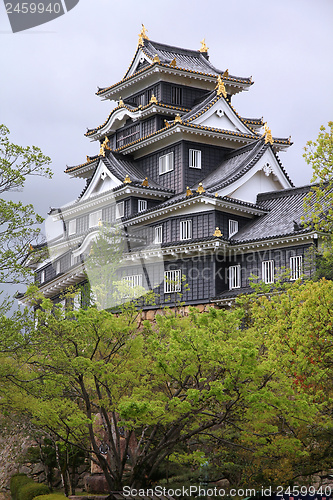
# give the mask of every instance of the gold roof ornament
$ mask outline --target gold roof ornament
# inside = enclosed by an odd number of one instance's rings
[[[30,242],[29,247],[28,253],[29,251],[29,253],[33,251],[34,249],[34,248]]]
[[[222,74],[223,78],[228,78],[229,76],[229,74],[228,69],[226,69],[223,74],[223,76]]]
[[[143,180],[142,185],[144,187],[149,187],[148,179],[147,177]]]
[[[186,196],[191,196],[193,194],[190,188],[189,187],[188,185],[186,191]]]
[[[124,105],[124,103],[121,97],[120,96],[118,106],[121,107],[125,106]]]
[[[262,136],[263,138],[265,135],[265,144],[270,143],[272,145],[274,142],[271,131],[268,126],[266,121],[264,124],[264,132]]]
[[[215,232],[214,231],[213,236],[218,237],[222,237],[223,235],[219,228],[220,227],[216,227]]]
[[[142,28],[138,36],[139,36],[138,45],[139,47],[143,47],[144,45],[144,41],[142,40],[147,39],[147,40],[149,39],[145,32],[149,31],[145,28],[144,24],[142,24]]]
[[[217,83],[217,84],[215,88],[217,91],[217,96],[219,96],[222,94],[224,98],[227,98],[227,95],[225,87],[220,74],[219,76],[218,74]]]
[[[103,142],[100,147],[99,155],[105,157],[105,150],[111,150],[111,149],[108,144],[109,144],[109,140],[107,136],[105,136],[105,138]]]
[[[203,53],[207,53],[209,48],[207,46],[205,42],[205,38],[200,42],[201,44],[201,49],[200,47],[199,52]]]
[[[177,114],[174,120],[174,123],[178,123],[182,124],[182,120],[179,114]]]
[[[131,181],[129,176],[127,173],[123,182],[124,183],[130,183],[133,181]]]
[[[170,66],[172,67],[176,67],[176,58],[175,58],[171,61]]]
[[[156,53],[153,60],[153,63],[160,63],[160,60],[158,55]]]
[[[101,218],[99,218],[98,222],[98,226],[100,227],[104,226],[103,225]]]
[[[215,197],[218,197],[219,196],[217,191],[215,194]]]
[[[157,99],[153,93],[152,95],[149,103],[151,104],[153,103],[157,104],[158,103]]]
[[[196,191],[197,193],[201,194],[205,192],[205,188],[204,190],[202,183],[200,182]]]
[[[164,121],[164,125],[165,127],[169,127],[169,124],[167,120],[165,118]]]

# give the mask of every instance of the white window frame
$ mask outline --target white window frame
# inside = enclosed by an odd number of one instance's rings
[[[201,169],[201,150],[189,149],[189,167],[192,168]]]
[[[96,227],[97,227],[99,222],[102,218],[102,210],[98,210],[89,214],[89,228]]]
[[[291,256],[290,259],[290,280],[294,281],[300,278],[301,278],[303,271],[303,263],[302,256]]]
[[[238,232],[239,228],[239,226],[238,221],[230,219],[229,220],[229,238],[236,234]]]
[[[267,261],[263,261],[262,264],[262,281],[266,284],[270,284],[274,283],[274,273],[275,275],[274,268],[274,260],[269,260]]]
[[[174,170],[174,156],[173,152],[171,152],[166,154],[159,157],[159,175],[169,172]]]
[[[135,275],[131,275],[125,276],[122,278],[122,280],[126,285],[133,289],[134,288],[139,286],[142,287],[142,274],[133,274]]]
[[[118,219],[124,217],[125,210],[125,206],[124,201],[122,201],[116,204],[116,219]]]
[[[163,240],[163,226],[161,225],[155,227],[155,234],[154,243],[157,244],[161,244]]]
[[[176,269],[178,270],[173,270],[165,271],[164,274],[164,293],[168,293],[179,292],[181,291],[181,279],[182,275],[181,273],[181,269]]]
[[[45,281],[45,270],[42,270],[40,276],[40,282],[42,285]]]
[[[69,221],[68,226],[68,235],[70,236],[76,234],[76,219],[73,219]]]
[[[124,276],[122,279],[123,284],[130,288],[130,289],[134,289],[138,287],[142,287],[142,274],[136,274],[132,275]],[[130,296],[130,295],[125,292],[124,292],[122,297],[126,298]]]
[[[234,266],[229,266],[228,270],[229,290],[241,288],[241,267],[240,265],[236,265]]]
[[[187,220],[183,221],[180,221],[180,240],[188,240],[192,238],[192,220]]]
[[[147,200],[145,200],[139,199],[138,202],[138,213],[142,212],[146,210],[147,210]]]
[[[76,311],[80,309],[81,308],[82,298],[82,294],[81,290],[78,290],[75,294],[73,300],[73,310]]]

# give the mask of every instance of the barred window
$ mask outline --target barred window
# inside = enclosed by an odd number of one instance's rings
[[[240,276],[241,278],[240,274],[241,272],[240,265],[235,265],[237,266],[230,266],[229,269],[229,287],[230,291],[232,289],[240,288],[241,283]]]
[[[191,220],[187,220],[185,221],[181,221],[180,224],[180,240],[187,240],[192,238],[192,222]]]
[[[290,279],[292,280],[296,280],[300,278],[301,278],[302,272],[302,256],[292,256],[294,257],[290,257],[290,274],[291,272]]]
[[[123,277],[122,280],[123,284],[130,289],[134,289],[138,287],[142,287],[142,274],[138,274],[134,275],[131,275]],[[126,293],[126,290],[125,293],[122,295],[125,297],[129,297],[129,294]]]
[[[162,243],[163,235],[163,228],[162,226],[159,226],[155,227],[155,234],[154,243],[156,244],[160,244]]]
[[[233,220],[229,220],[229,238],[231,237],[238,232],[238,221]]]
[[[171,91],[171,103],[176,105],[180,106],[182,105],[183,95],[183,89],[180,87],[172,86]]]
[[[267,284],[274,283],[274,261],[272,260],[268,260],[270,261],[263,261],[262,264],[262,280]]]
[[[89,214],[89,228],[91,228],[97,226],[98,226],[99,221],[102,219],[102,210],[99,210],[95,212]]]
[[[180,292],[181,290],[181,270],[180,269],[176,270],[164,271],[164,293]]]
[[[142,212],[146,210],[147,208],[147,200],[138,200],[138,212]]]
[[[201,150],[199,150],[189,149],[189,166],[190,168],[194,168],[201,169]]]
[[[159,160],[159,173],[160,175],[173,170],[174,168],[174,161],[173,152],[171,152],[167,154],[160,157]]]
[[[73,301],[73,309],[76,311],[80,309],[81,308],[82,298],[81,290],[79,290],[75,295]]]

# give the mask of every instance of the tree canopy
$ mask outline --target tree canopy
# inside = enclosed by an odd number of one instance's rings
[[[40,232],[40,228],[36,226],[44,220],[35,212],[32,204],[25,205],[21,202],[16,202],[1,197],[0,204],[0,283],[19,283],[30,274],[29,270],[21,266],[20,262],[27,253],[30,244],[34,243]],[[44,155],[38,147],[34,146],[23,147],[10,142],[8,128],[0,124],[0,193],[3,197],[14,191],[21,191],[28,176],[44,176],[50,178],[52,174],[49,166],[51,162],[50,158]]]
[[[74,445],[86,452],[102,469],[111,490],[126,484],[134,486],[151,485],[167,461],[198,468],[205,463],[209,464],[211,481],[227,477],[234,484],[287,484],[299,477],[309,475],[320,467],[324,470],[331,458],[332,430],[332,362],[332,283],[325,281],[296,283],[286,288],[284,293],[266,294],[241,301],[238,307],[228,310],[212,310],[201,314],[193,308],[188,317],[168,312],[157,316],[156,322],[137,327],[138,312],[129,310],[117,315],[91,308],[77,311],[55,307],[47,300],[39,298],[38,326],[26,323],[24,334],[15,332],[5,341],[7,360],[2,405],[28,417],[36,427],[44,430],[69,446]]]

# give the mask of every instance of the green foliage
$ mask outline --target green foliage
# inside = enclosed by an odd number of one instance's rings
[[[17,493],[17,500],[31,500],[37,496],[41,495],[45,495],[51,492],[48,486],[44,484],[32,481],[32,482],[27,483],[21,487],[19,489]]]
[[[312,182],[318,183],[312,189],[305,201],[305,207],[307,214],[308,223],[312,224],[316,230],[327,232],[332,232],[333,222],[333,128],[333,122],[329,121],[327,130],[324,126],[320,126],[320,131],[316,141],[308,141],[303,156],[308,164],[312,166],[313,172]]]
[[[287,283],[282,280],[274,289],[259,288],[258,292],[239,299],[237,307],[226,310],[213,309],[201,314],[193,307],[187,317],[167,310],[157,316],[154,323],[146,322],[138,329],[136,323],[137,313],[132,310],[116,315],[93,308],[77,311],[53,309],[50,300],[35,298],[41,307],[37,314],[37,327],[26,328],[24,335],[14,332],[7,342],[8,367],[12,367],[12,378],[6,377],[6,390],[2,399],[8,407],[29,417],[34,425],[56,436],[59,454],[67,452],[73,445],[85,450],[101,467],[112,489],[119,488],[125,483],[148,486],[165,474],[173,484],[175,476],[184,476],[186,467],[193,476],[199,477],[208,461],[210,481],[226,478],[233,484],[263,485],[290,484],[299,476],[310,477],[314,470],[326,470],[333,457],[332,423],[333,394],[332,377],[333,313],[333,283],[328,281]],[[98,447],[102,442],[108,442],[108,463]]]
[[[10,487],[11,495],[13,500],[19,500],[18,495],[20,490],[24,485],[29,484],[33,482],[34,481],[25,474],[21,473],[17,473],[12,476],[10,480]]]
[[[0,202],[0,283],[17,283],[28,277],[29,273],[20,263],[27,253],[29,245],[34,242],[40,233],[40,228],[35,226],[44,220],[35,213],[32,204],[25,205],[21,202],[16,202],[2,198]],[[52,174],[48,166],[51,161],[49,157],[43,155],[39,148],[34,146],[25,148],[14,144],[9,141],[9,130],[4,125],[0,125],[0,194],[5,195],[10,192],[22,190],[28,176],[36,175],[50,178]]]

